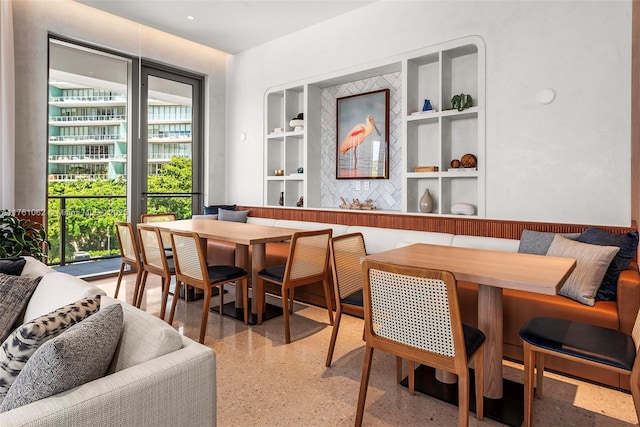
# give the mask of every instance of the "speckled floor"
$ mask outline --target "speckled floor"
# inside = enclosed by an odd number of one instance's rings
[[[343,317],[332,366],[327,369],[324,364],[331,332],[326,310],[297,303],[291,320],[292,344],[284,344],[283,320],[281,316],[257,326],[245,326],[242,322],[210,313],[205,342],[217,354],[217,421],[219,426],[334,426],[353,425],[355,416],[364,350],[362,338],[363,320],[349,316]],[[534,423],[539,426],[597,426],[616,427],[638,425],[631,395],[626,393],[550,373],[545,373],[545,398],[534,401]],[[419,393],[413,396],[395,381],[395,358],[378,350],[374,355],[363,425],[368,426],[457,426],[458,411],[456,407]],[[203,300],[186,303],[180,299],[173,327],[190,338],[197,339]],[[158,316],[160,308],[159,279],[150,276],[142,308]],[[522,365],[504,361],[504,376],[512,380],[523,382]],[[131,302],[134,277],[129,274],[123,283],[119,298]],[[92,282],[110,295],[115,291],[115,277]],[[497,426],[501,424],[486,418],[479,423],[471,413],[470,426]],[[233,287],[225,296],[225,302],[233,299]],[[218,299],[214,296],[210,305],[218,305]]]

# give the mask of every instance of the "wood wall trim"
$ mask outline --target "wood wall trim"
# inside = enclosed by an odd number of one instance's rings
[[[640,218],[640,119],[640,78],[640,0],[633,0],[632,5],[632,25],[631,42],[632,46],[631,77],[631,122],[631,142],[630,140],[631,150],[631,219],[637,222]]]
[[[548,232],[567,233],[580,233],[592,225],[498,220],[473,218],[461,216],[457,217],[447,217],[427,216],[397,213],[385,213],[342,210],[329,210],[240,206],[237,210],[250,210],[249,216],[275,219],[292,220],[375,227],[449,233],[454,234],[515,239],[519,239],[523,229]],[[607,231],[617,233],[623,233],[637,230],[637,223],[633,221],[631,227],[593,225]]]

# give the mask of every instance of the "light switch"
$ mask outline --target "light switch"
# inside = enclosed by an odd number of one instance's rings
[[[369,187],[370,183],[369,181],[364,181],[364,190],[367,191],[369,190],[370,186]]]
[[[355,181],[355,189],[356,191],[360,191],[361,189],[361,182],[359,181]]]

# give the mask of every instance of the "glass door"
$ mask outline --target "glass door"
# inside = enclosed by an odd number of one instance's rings
[[[140,122],[140,133],[142,166],[138,172],[141,185],[141,213],[175,213],[178,219],[189,218],[202,204],[202,157],[201,153],[202,143],[200,95],[202,79],[179,72],[143,64],[141,69]]]

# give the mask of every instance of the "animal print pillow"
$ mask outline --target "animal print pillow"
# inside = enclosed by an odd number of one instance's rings
[[[9,335],[0,348],[0,404],[6,395],[9,389],[29,359],[41,345],[50,339],[57,336],[70,327],[98,311],[100,307],[100,295],[84,298],[74,303],[67,305],[24,324],[16,329]]]

